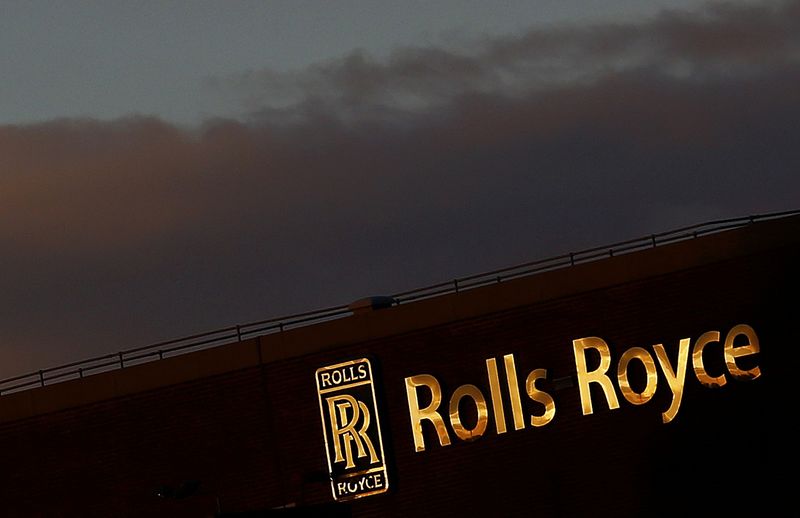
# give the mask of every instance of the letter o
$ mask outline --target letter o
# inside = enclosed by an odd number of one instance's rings
[[[468,441],[474,440],[482,436],[487,428],[488,420],[488,414],[486,402],[484,397],[480,390],[474,385],[466,384],[457,388],[451,397],[449,405],[449,412],[451,425],[457,437],[463,440]],[[461,421],[459,413],[459,405],[462,398],[469,397],[476,403],[478,417],[477,422],[474,428],[469,430],[464,427]]]
[[[620,389],[624,398],[629,402],[635,405],[640,405],[649,401],[653,396],[657,387],[657,373],[655,363],[653,357],[645,349],[638,347],[634,347],[627,350],[620,359],[618,366],[617,373]],[[643,391],[640,393],[635,392],[631,387],[628,378],[627,370],[629,363],[634,359],[639,360],[643,365],[645,369],[647,377],[646,385]]]

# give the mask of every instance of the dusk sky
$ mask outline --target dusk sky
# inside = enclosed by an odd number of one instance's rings
[[[800,2],[580,1],[264,2],[0,2],[0,378],[213,328],[349,302],[712,219],[800,208]]]

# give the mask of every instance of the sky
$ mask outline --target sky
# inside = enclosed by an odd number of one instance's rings
[[[0,83],[0,123],[30,123],[57,117],[92,117],[106,120],[133,114],[150,115],[185,125],[197,124],[210,117],[243,117],[250,111],[238,91],[218,86],[219,80],[265,70],[284,72],[342,57],[358,49],[382,60],[396,49],[409,46],[445,46],[457,48],[465,40],[524,32],[529,27],[603,20],[619,21],[654,14],[661,7],[684,7],[698,4],[689,0],[603,0],[601,9],[588,0],[504,0],[500,9],[495,2],[468,0],[407,1],[377,0],[315,0],[189,1],[131,0],[53,2],[45,0],[0,1],[0,69],[6,79]]]
[[[364,296],[385,294],[711,219],[800,208],[800,1],[732,2],[551,1],[498,3],[442,0],[437,2],[20,2],[0,1],[0,348],[0,378],[219,327],[350,302]]]

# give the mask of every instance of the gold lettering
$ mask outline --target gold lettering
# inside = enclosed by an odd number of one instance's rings
[[[724,347],[724,356],[729,371],[734,378],[741,380],[753,380],[758,378],[761,374],[760,367],[756,366],[748,370],[743,370],[738,367],[736,363],[736,358],[747,356],[758,353],[760,350],[759,340],[753,328],[745,324],[735,325],[726,336]],[[734,342],[735,338],[740,335],[745,335],[749,341],[746,345],[735,347]]]
[[[427,374],[423,374],[405,378],[405,382],[412,430],[416,452],[421,452],[425,450],[425,446],[421,423],[423,419],[427,419],[433,424],[439,439],[440,445],[445,446],[450,445],[451,443],[445,424],[441,416],[437,411],[442,399],[441,387],[435,377]],[[420,409],[416,391],[418,386],[426,386],[431,392],[431,402],[425,409]]]
[[[467,441],[475,440],[483,435],[487,427],[488,421],[488,414],[486,402],[484,396],[475,385],[467,384],[457,388],[451,397],[449,407],[450,422],[456,435],[461,439]],[[460,400],[465,397],[469,397],[475,402],[477,409],[477,422],[474,428],[469,430],[464,427],[460,419],[459,408]]]
[[[517,377],[516,369],[513,354],[508,354],[504,356],[504,361],[511,404],[515,430],[523,429],[525,425],[523,412]]]
[[[332,439],[334,443],[335,463],[346,461],[346,468],[351,468],[355,466],[353,458],[351,442],[356,444],[358,458],[366,456],[365,444],[370,456],[370,463],[376,463],[378,459],[372,443],[367,434],[370,421],[370,415],[367,406],[350,395],[338,395],[327,399],[329,414],[331,421]],[[359,430],[354,429],[363,415],[363,423]],[[348,420],[348,410],[351,415]],[[342,440],[345,445],[342,449]]]
[[[506,432],[506,426],[501,393],[500,388],[498,371],[495,358],[490,358],[486,360],[490,388],[490,392],[495,420],[496,427],[498,435]]]
[[[540,416],[532,415],[530,421],[532,427],[540,427],[549,423],[555,417],[555,404],[551,395],[536,388],[535,383],[538,379],[547,379],[547,369],[536,369],[527,376],[526,383],[526,391],[530,398],[535,401],[544,405],[545,409],[544,414]]]
[[[666,411],[662,413],[662,420],[665,424],[674,419],[678,412],[681,403],[686,374],[688,359],[688,355],[690,344],[690,338],[685,338],[680,340],[679,345],[677,375],[671,365],[665,350],[662,344],[657,344],[653,346],[663,372],[672,391],[673,397],[670,406]]]
[[[626,351],[620,359],[617,371],[617,375],[621,393],[626,400],[635,405],[640,405],[649,401],[653,396],[657,387],[657,373],[655,363],[652,357],[645,349],[638,347],[634,347]],[[635,392],[631,387],[628,378],[627,370],[630,361],[634,359],[639,360],[644,366],[646,373],[646,385],[643,391],[640,393]]]
[[[619,409],[619,403],[612,382],[606,374],[611,362],[609,347],[605,341],[597,337],[588,337],[574,340],[573,345],[583,415],[593,414],[590,388],[589,384],[593,382],[599,384],[603,391],[610,409]],[[600,366],[595,370],[588,373],[585,355],[585,351],[590,348],[597,350],[600,354]]]
[[[705,346],[711,343],[720,341],[720,335],[719,331],[708,331],[699,337],[695,344],[692,355],[693,364],[693,368],[697,378],[703,386],[710,388],[718,388],[724,386],[727,381],[724,372],[716,377],[710,376],[705,369],[703,359],[703,353]]]

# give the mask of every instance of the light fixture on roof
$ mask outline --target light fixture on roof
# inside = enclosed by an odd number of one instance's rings
[[[348,309],[355,314],[359,314],[382,309],[389,308],[397,304],[397,300],[395,298],[388,296],[374,296],[360,299],[353,302],[348,305]]]

